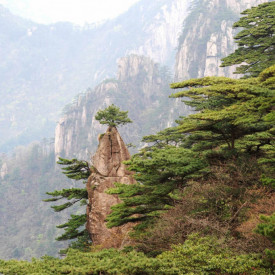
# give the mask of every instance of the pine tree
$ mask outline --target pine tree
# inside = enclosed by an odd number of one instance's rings
[[[246,155],[253,155],[260,159],[265,159],[267,166],[271,167],[274,156],[274,137],[275,65],[261,73],[259,77],[239,80],[221,77],[207,77],[199,79],[193,79],[171,85],[172,89],[185,88],[190,89],[171,95],[175,98],[188,96],[189,100],[184,100],[185,104],[193,107],[198,112],[178,120],[178,126],[166,129],[155,135],[145,137],[143,141],[150,142],[152,145],[145,148],[128,162],[129,170],[134,171],[137,184],[129,185],[117,184],[115,188],[108,191],[113,194],[118,194],[123,202],[112,207],[112,212],[108,219],[108,226],[118,226],[128,222],[142,221],[136,228],[143,228],[149,224],[164,211],[172,207],[177,200],[177,192],[184,188],[193,179],[203,177],[212,160],[220,157],[226,159]],[[266,169],[268,178],[274,177],[274,171],[270,173]]]
[[[120,111],[119,107],[118,107],[113,104],[103,110],[99,110],[94,118],[100,122],[100,124],[106,124],[109,126],[115,127],[121,125],[127,124],[128,123],[132,123],[132,122],[128,117],[128,111]]]
[[[249,153],[263,151],[267,152],[269,147],[271,149],[274,143],[274,112],[273,108],[275,101],[274,93],[275,73],[275,66],[272,66],[261,73],[258,78],[242,79],[233,79],[222,77],[207,77],[199,79],[194,79],[172,84],[171,88],[176,89],[189,87],[189,89],[172,95],[173,98],[184,97],[189,97],[191,101],[184,100],[185,104],[194,107],[195,110],[200,112],[178,120],[178,131],[182,133],[193,133],[187,137],[185,142],[186,146],[192,146],[193,150],[198,151],[217,148],[229,150],[237,150]]]
[[[235,73],[253,77],[258,76],[260,72],[269,67],[275,63],[275,2],[268,2],[244,11],[242,13],[244,16],[237,22],[233,26],[233,28],[242,28],[242,30],[234,37],[238,46],[234,53],[222,59],[223,62],[221,67],[231,66],[231,65],[242,64],[236,69]]]
[[[78,240],[69,246],[77,247],[81,247],[83,250],[89,242],[89,237],[85,228],[83,228],[86,222],[86,213],[81,215],[71,215],[71,218],[65,223],[57,226],[57,228],[62,228],[66,230],[62,235],[57,238],[58,241],[76,239]],[[52,192],[47,192],[48,195],[52,196],[52,198],[43,200],[46,202],[51,202],[62,201],[66,200],[66,202],[60,205],[55,206],[51,206],[55,212],[59,212],[72,206],[79,202],[80,207],[82,205],[87,205],[88,194],[86,188],[71,188],[69,189],[56,190]],[[68,178],[76,180],[83,180],[84,185],[91,173],[91,171],[88,162],[75,159],[68,160],[60,157],[57,163],[65,167],[62,168],[63,172]]]
[[[128,185],[117,183],[115,188],[109,190],[109,194],[118,194],[123,202],[112,207],[112,214],[107,218],[109,227],[121,225],[128,222],[132,222],[143,221],[137,228],[141,228],[154,221],[154,217],[158,217],[162,212],[175,204],[176,200],[176,195],[173,191],[184,187],[190,177],[199,176],[206,164],[203,160],[200,159],[199,155],[187,149],[168,145],[164,148],[159,149],[154,147],[149,150],[143,150],[138,154],[134,155],[130,161],[125,162],[129,167],[130,170],[135,172],[134,176],[137,182],[136,184]]]

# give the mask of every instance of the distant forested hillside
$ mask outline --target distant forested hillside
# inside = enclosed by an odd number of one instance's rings
[[[129,168],[136,173],[137,184],[129,187],[119,184],[110,192],[121,196],[122,204],[115,206],[112,214],[108,219],[109,226],[118,226],[137,219],[142,222],[133,235],[136,245],[120,251],[106,250],[83,254],[78,251],[70,251],[66,259],[56,259],[46,256],[42,261],[35,259],[32,263],[0,261],[0,271],[4,274],[27,274],[31,272],[54,274],[74,272],[78,274],[157,274],[203,274],[272,274],[274,251],[274,123],[274,66],[252,77],[247,73],[247,79],[220,78],[216,75],[232,74],[236,68],[223,70],[219,66],[222,58],[231,52],[233,38],[232,23],[239,9],[251,6],[251,2],[232,0],[225,3],[233,10],[224,14],[214,13],[204,25],[200,23],[215,6],[216,1],[194,1],[187,21],[189,25],[184,25],[176,60],[176,78],[178,82],[170,86],[178,91],[169,99],[168,82],[172,82],[168,70],[145,56],[130,55],[119,60],[118,76],[113,76],[116,58],[131,52],[126,44],[120,42],[125,40],[139,53],[149,53],[151,49],[158,49],[161,53],[163,43],[151,45],[154,30],[153,26],[162,28],[168,21],[161,16],[172,10],[177,14],[170,4],[179,2],[162,0],[148,6],[148,14],[144,12],[147,1],[142,1],[125,15],[96,27],[80,30],[66,23],[45,27],[13,16],[2,8],[0,19],[11,29],[0,37],[0,44],[7,47],[2,64],[11,63],[16,73],[0,68],[7,81],[2,81],[0,92],[3,103],[0,107],[0,124],[7,133],[1,136],[2,148],[8,149],[19,143],[25,143],[51,133],[56,119],[56,107],[70,101],[75,89],[87,91],[76,97],[74,103],[67,105],[58,124],[55,140],[47,140],[24,147],[17,148],[13,154],[1,154],[0,161],[0,235],[1,259],[28,259],[46,254],[56,256],[59,248],[67,247],[67,243],[59,243],[54,240],[59,233],[55,226],[67,220],[69,214],[86,212],[80,207],[63,214],[56,215],[42,199],[46,199],[45,193],[57,189],[76,187],[82,184],[67,180],[55,165],[56,155],[78,156],[88,161],[96,145],[97,134],[103,129],[94,125],[94,112],[114,102],[128,112],[134,123],[125,130],[126,143],[134,141],[142,150],[128,162]],[[273,40],[274,34],[274,13],[270,14],[271,46],[266,53],[274,54]],[[174,52],[170,43],[161,60],[169,65]],[[250,60],[253,67],[255,61],[261,61],[264,54],[259,54]],[[90,82],[99,84],[93,89],[86,90]],[[224,7],[225,2],[219,1],[217,11]],[[100,55],[104,56],[107,63],[101,63]],[[14,84],[13,79],[21,80],[20,85]],[[189,75],[202,78],[188,80]],[[190,116],[190,107],[197,111]],[[132,30],[135,20],[140,24]],[[144,42],[143,38],[144,30],[148,39]],[[130,34],[135,33],[135,38],[130,40]],[[207,72],[217,77],[206,77]],[[265,1],[254,0],[255,5]],[[113,77],[99,82],[108,75]],[[29,50],[29,40],[34,48]],[[8,22],[16,20],[15,26]],[[49,130],[39,132],[44,127]],[[274,10],[268,7],[265,12]],[[10,42],[5,44],[7,36]]]
[[[87,26],[83,28],[64,22],[51,25],[41,25],[13,15],[0,4],[0,22],[1,26],[0,39],[1,62],[0,67],[0,132],[2,133],[0,143],[0,152],[8,152],[17,145],[25,145],[35,140],[39,140],[45,137],[53,137],[55,125],[62,108],[73,100],[74,96],[97,84],[105,78],[114,77],[116,70],[116,60],[132,52],[150,56],[156,61],[171,66],[173,62],[174,55],[173,51],[177,44],[177,37],[186,14],[186,4],[178,0],[165,0],[153,1],[148,5],[147,1],[142,0],[135,5],[122,15],[97,26]]]

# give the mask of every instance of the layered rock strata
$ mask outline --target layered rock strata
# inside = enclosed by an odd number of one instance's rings
[[[93,172],[89,178],[87,184],[89,203],[87,207],[87,223],[86,227],[90,235],[94,245],[99,245],[105,248],[111,248],[109,247],[119,248],[129,243],[128,233],[132,225],[128,224],[120,227],[111,228],[107,228],[106,223],[106,218],[111,212],[111,206],[121,202],[117,195],[111,195],[106,193],[107,189],[114,187],[114,182],[120,182],[126,184],[131,184],[135,181],[132,177],[131,172],[127,171],[126,167],[122,162],[130,159],[130,155],[126,146],[118,132],[116,127],[109,127],[104,135],[100,139],[98,148],[92,160],[93,162]]]

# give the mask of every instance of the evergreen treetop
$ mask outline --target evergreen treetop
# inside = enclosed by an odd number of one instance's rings
[[[108,126],[115,127],[121,125],[127,124],[128,123],[132,123],[132,122],[128,117],[128,111],[121,111],[120,108],[113,104],[103,110],[99,110],[95,116],[95,119],[99,121],[101,125],[102,124],[107,124]]]
[[[189,89],[176,93],[171,97],[188,97],[190,101],[184,100],[185,104],[194,107],[198,112],[178,120],[178,126],[166,129],[155,135],[145,137],[144,141],[153,143],[138,154],[133,156],[131,160],[126,162],[129,166],[129,170],[135,171],[136,184],[131,185],[117,184],[115,189],[110,189],[108,193],[117,194],[123,202],[112,207],[112,212],[107,219],[109,227],[121,225],[128,222],[141,222],[135,229],[142,229],[154,221],[154,217],[158,217],[163,211],[169,209],[177,200],[177,193],[185,187],[192,180],[202,178],[208,174],[213,159],[228,159],[246,154],[262,159],[265,166],[263,170],[270,181],[275,172],[268,169],[274,164],[274,148],[275,142],[274,133],[274,113],[275,98],[274,93],[275,65],[261,73],[259,77],[239,80],[221,77],[208,77],[200,79],[193,79],[171,85],[173,89],[190,87]]]
[[[242,28],[242,30],[234,37],[238,46],[234,53],[222,59],[223,62],[221,67],[231,66],[232,65],[241,64],[236,70],[235,74],[242,74],[253,77],[258,76],[260,72],[274,64],[275,60],[275,2],[267,2],[255,7],[253,7],[242,12],[244,16],[238,21],[234,23],[233,28]]]
[[[178,130],[182,133],[193,133],[186,138],[186,144],[196,150],[213,149],[219,147],[223,149],[225,145],[228,149],[241,149],[247,152],[258,151],[262,148],[268,150],[267,148],[273,144],[274,126],[274,112],[273,107],[275,103],[275,91],[274,87],[275,79],[275,65],[261,72],[260,77],[247,79],[233,79],[222,77],[206,77],[199,79],[194,79],[172,84],[171,88],[176,89],[189,87],[189,89],[174,94],[170,97],[189,97],[192,101],[183,100],[185,104],[194,107],[196,111],[200,112],[178,120],[179,125]]]

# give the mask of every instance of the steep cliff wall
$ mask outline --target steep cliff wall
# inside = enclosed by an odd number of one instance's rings
[[[125,13],[113,19],[96,26],[84,28],[78,28],[69,23],[60,23],[49,26],[39,24],[14,16],[0,5],[0,23],[1,27],[0,44],[1,59],[0,74],[0,131],[5,133],[0,140],[0,151],[8,151],[17,145],[27,144],[34,140],[38,140],[53,135],[55,124],[58,118],[60,109],[66,104],[70,102],[75,95],[89,87],[93,87],[104,79],[115,75],[117,59],[131,53],[136,53],[151,57],[157,62],[168,65],[172,65],[178,36],[185,16],[187,1],[177,0],[140,0]]]
[[[118,60],[118,74],[117,79],[106,80],[100,84],[93,90],[79,96],[75,104],[71,106],[60,120],[56,128],[55,139],[55,154],[67,157],[76,157],[88,159],[95,150],[97,142],[96,137],[103,132],[104,128],[94,117],[98,110],[105,108],[112,103],[118,106],[123,110],[129,110],[129,116],[134,123],[122,127],[120,131],[126,143],[133,143],[139,146],[142,136],[158,131],[170,125],[178,115],[178,107],[176,107],[176,101],[172,99],[167,99],[170,92],[169,84],[171,81],[170,75],[165,68],[161,68],[149,58],[132,55]],[[189,112],[189,109],[181,105],[181,114]]]
[[[189,15],[185,22],[182,34],[179,40],[179,46],[176,59],[175,72],[175,80],[178,81],[190,78],[219,75],[219,76],[238,77],[232,73],[236,70],[232,67],[220,68],[219,66],[221,63],[220,59],[228,55],[235,50],[236,46],[233,38],[236,33],[236,30],[232,30],[232,25],[240,16],[240,12],[246,9],[260,4],[267,1],[265,0],[201,0],[197,1],[194,1]]]
[[[180,34],[182,29],[182,25],[185,19],[188,14],[188,9],[190,5],[191,1],[174,0],[164,1],[155,0],[154,2],[161,4],[157,10],[156,8],[157,13],[154,14],[153,21],[147,25],[144,29],[145,39],[144,44],[133,50],[129,52],[151,57],[155,61],[164,64],[174,66],[174,60],[175,50],[177,46],[178,42],[178,38]],[[143,2],[139,7],[140,10],[146,10],[148,3]]]

